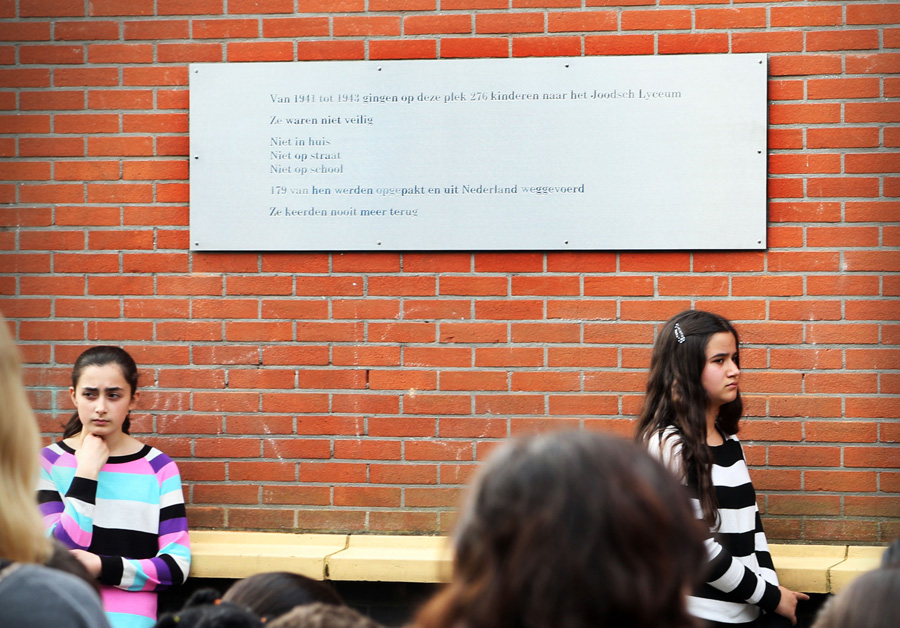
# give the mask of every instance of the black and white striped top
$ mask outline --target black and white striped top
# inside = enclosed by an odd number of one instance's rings
[[[740,443],[735,435],[725,437],[723,445],[710,448],[713,455],[712,479],[719,507],[719,519],[717,528],[712,530],[706,541],[710,569],[706,582],[693,592],[688,601],[688,609],[694,616],[711,621],[729,624],[749,623],[759,616],[760,609],[773,613],[780,600],[777,579],[757,506],[755,493]],[[657,438],[650,438],[648,449],[680,478],[695,493],[697,489],[686,480],[681,457],[681,441],[676,429],[670,426],[662,433],[662,442]],[[698,517],[702,517],[699,499],[691,498]]]

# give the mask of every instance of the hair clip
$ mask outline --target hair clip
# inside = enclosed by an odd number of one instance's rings
[[[685,343],[686,337],[679,323],[674,324],[674,334],[678,343],[680,344]]]

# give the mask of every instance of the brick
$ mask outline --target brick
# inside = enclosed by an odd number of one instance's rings
[[[877,102],[873,103],[847,103],[845,106],[845,123],[851,123],[884,122],[896,122],[900,121],[900,103],[888,102]]]
[[[364,460],[399,460],[401,453],[401,440],[357,439],[355,440],[336,440],[334,444],[334,458],[339,459]]]
[[[547,320],[559,319],[583,321],[592,320],[614,320],[616,316],[616,303],[612,300],[578,299],[580,300],[551,300],[547,302]]]
[[[900,73],[900,53],[878,53],[873,54],[847,55],[846,64],[846,72],[855,74],[870,73],[868,74]],[[875,44],[873,47],[877,48],[877,31],[875,34]]]
[[[784,55],[769,57],[769,76],[792,76],[841,74],[842,59],[841,55]]]
[[[875,492],[877,485],[877,475],[873,472],[833,471],[804,470],[804,491],[813,491],[866,492]]]
[[[475,13],[475,27],[476,33],[483,34],[517,33],[539,33],[544,31],[544,14],[535,12],[523,12],[519,13]]]
[[[702,277],[663,277],[658,278],[660,296],[682,296],[686,295],[705,296],[728,296],[729,282],[727,277],[706,276]]]
[[[437,386],[437,375],[435,371],[395,370],[377,370],[373,369],[368,372],[368,384],[370,389],[375,390],[435,390]]]
[[[432,418],[416,417],[370,417],[368,421],[368,432],[370,436],[389,437],[401,437],[405,436],[424,437],[434,436],[436,432],[436,420]]]
[[[293,0],[230,0],[228,6],[228,12],[231,14],[255,14],[294,13],[294,4]]]
[[[695,17],[695,28],[700,29],[717,29],[760,28],[766,27],[766,9],[762,7],[744,7],[742,8],[728,8],[704,9],[698,8],[694,9]]]
[[[763,270],[766,257],[760,252],[730,253],[708,253],[698,252],[693,254],[693,269],[694,273],[701,272],[757,272]]]
[[[443,507],[448,508],[455,507],[460,502],[460,489],[456,488],[409,488],[405,490],[406,496],[405,505],[408,507]]]
[[[867,127],[845,127],[843,128],[813,128],[807,129],[807,146],[812,149],[819,148],[868,148],[877,147],[879,142],[878,129]]]
[[[672,29],[690,29],[692,20],[691,11],[679,10],[655,9],[657,10],[626,10],[621,13],[621,30],[648,30],[652,31]]]
[[[365,58],[365,42],[361,41],[298,41],[297,46],[297,60],[358,60]]]
[[[769,129],[767,135],[769,149],[798,149],[803,148],[804,143],[803,138],[803,131],[800,129]]]
[[[807,442],[831,442],[842,443],[867,442],[872,443],[876,442],[878,425],[872,422],[826,421],[808,421],[805,427]],[[825,392],[841,392],[833,389]],[[820,378],[824,374],[815,374]]]
[[[455,10],[478,9],[504,9],[509,7],[509,0],[442,0],[441,5],[442,10]]]
[[[217,15],[222,14],[223,8],[223,3],[219,0],[190,0],[190,2],[185,2],[185,0],[157,0],[157,15]]]
[[[812,104],[774,104],[769,106],[769,123],[773,125],[790,124],[824,124],[841,122],[841,112],[840,105],[836,103],[814,103]]]
[[[404,414],[453,415],[467,414],[471,412],[472,403],[469,395],[427,394],[405,394],[402,399]]]
[[[681,311],[688,309],[690,304],[686,301],[668,301],[658,300],[650,301],[623,301],[621,304],[621,320],[626,321],[645,321],[666,320]]]
[[[360,532],[366,528],[366,512],[357,510],[340,510],[333,508],[323,510],[299,509],[297,515],[299,528],[306,531],[331,533],[342,532]]]
[[[433,277],[405,276],[370,277],[368,281],[369,294],[375,296],[434,296],[436,292],[437,279]]]
[[[263,18],[262,23],[262,35],[269,38],[288,37],[327,37],[330,32],[330,25],[327,17],[295,17],[291,18]],[[208,24],[209,29],[204,36],[219,38],[214,34],[220,27],[210,20]],[[194,20],[194,37],[197,38],[198,21]],[[254,20],[240,20],[240,24],[253,24]],[[248,28],[248,26],[241,26],[241,30]]]
[[[877,517],[896,517],[898,512],[900,512],[900,497],[886,496],[855,496],[849,495],[844,498],[844,514],[848,516]]]
[[[375,342],[389,342],[412,343],[435,342],[437,326],[433,323],[395,322],[387,323],[376,323],[372,322],[368,324],[369,334],[369,340]],[[460,340],[441,340],[445,342],[457,341],[466,342],[468,340]],[[479,330],[468,330],[477,334]]]
[[[611,344],[615,345],[628,344],[649,344],[653,342],[654,332],[653,324],[606,323],[590,324],[584,326],[584,342],[589,343]]]
[[[292,42],[231,42],[226,44],[226,61],[231,62],[294,61],[294,47]]]
[[[775,27],[833,26],[841,26],[843,22],[842,8],[839,4],[830,6],[790,6],[786,7],[780,6],[771,6],[771,22],[770,26]]]
[[[567,323],[512,323],[511,328],[510,341],[514,343],[571,343],[579,341],[580,331],[579,325]]]
[[[471,302],[466,300],[445,299],[435,300],[421,300],[403,299],[403,319],[454,319],[458,320],[471,318]]]
[[[84,16],[84,4],[76,0],[22,0],[19,4],[19,17],[55,17]],[[15,13],[11,15],[4,15],[4,17],[14,17]]]
[[[768,398],[770,416],[777,417],[833,417],[841,415],[841,399],[836,397],[817,397],[810,395],[793,397],[782,397],[772,396]]]
[[[226,433],[231,434],[290,434],[293,430],[293,419],[288,416],[268,416],[259,414],[255,414],[250,416],[229,416],[225,418],[226,426]]]
[[[56,90],[52,92],[27,92],[23,91],[19,93],[19,108],[22,111],[39,110],[54,110],[58,111],[69,110],[83,110],[85,106],[84,92],[79,90]]]
[[[262,504],[296,505],[329,505],[331,501],[331,490],[327,487],[294,486],[278,485],[262,485]]]
[[[879,32],[875,30],[862,30],[845,29],[838,31],[811,31],[806,34],[806,50],[810,52],[819,51],[841,51],[875,49],[879,49]],[[848,55],[847,73],[854,74],[867,70],[861,70],[850,61],[852,57]]]
[[[836,467],[840,465],[840,450],[832,447],[810,446],[806,445],[788,446],[771,445],[769,449],[769,465],[794,467],[798,466],[809,467]]]
[[[331,403],[333,412],[346,413],[389,414],[394,414],[400,411],[399,399],[396,394],[382,394],[370,393],[346,394],[333,394]]]
[[[731,34],[732,52],[741,53],[766,52],[774,53],[779,52],[799,52],[803,50],[804,40],[804,32],[790,30],[788,31],[753,32],[737,32]]]
[[[690,255],[682,252],[653,252],[649,253],[620,253],[620,271],[625,272],[682,272],[690,270]]]
[[[618,22],[618,15],[613,11],[568,11],[566,12],[551,12],[547,14],[547,26],[548,32],[582,32],[613,31],[617,30]]]
[[[331,441],[324,439],[300,438],[267,438],[263,443],[263,458],[292,459],[326,459],[331,457]]]
[[[585,394],[581,395],[549,395],[549,414],[567,416],[613,415],[618,414],[618,397],[611,395]]]
[[[170,39],[191,39],[191,23],[186,20],[154,20],[152,21],[137,21],[125,22],[123,32],[125,40],[149,40],[154,41]],[[194,38],[198,38],[198,28],[202,33],[202,25],[205,21],[197,20],[193,22]]]
[[[868,349],[848,349],[846,352],[846,368],[853,370],[863,369],[870,370],[897,369],[900,368],[900,352],[890,349],[877,350],[879,349],[866,348]],[[887,330],[884,331],[886,336]]]
[[[357,463],[342,463],[309,461],[299,463],[299,481],[307,483],[364,483],[367,478],[366,465]]]
[[[464,367],[472,365],[472,349],[463,347],[404,347],[403,352],[403,365],[410,366],[451,367]]]
[[[42,45],[35,44],[33,45],[20,45],[18,49],[20,64],[45,64],[49,65],[68,64],[80,64],[84,63],[85,52],[83,46],[77,45],[52,45],[54,44]]]
[[[437,8],[437,4],[436,0],[369,0],[369,11],[396,11],[400,10],[415,11],[433,11]]]
[[[897,416],[900,409],[900,400],[894,397],[883,398],[881,397],[854,397],[846,399],[846,407],[845,414],[849,417],[876,418],[893,418]]]
[[[437,55],[437,42],[433,40],[426,40],[379,40],[371,41],[369,45],[369,53],[370,59],[435,59]]]
[[[449,371],[440,373],[440,390],[447,391],[491,390],[498,391],[504,391],[509,389],[507,373],[500,371]]]
[[[769,495],[767,499],[768,505],[767,510],[768,514],[777,515],[841,515],[841,498],[837,496],[793,495]]]

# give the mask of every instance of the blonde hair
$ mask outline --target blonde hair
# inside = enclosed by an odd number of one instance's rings
[[[41,443],[35,419],[24,390],[18,351],[13,341],[5,318],[0,313],[0,505],[0,557],[14,561],[42,563],[49,557],[52,547],[50,541],[45,535],[36,500],[36,481],[39,468],[39,450]]]

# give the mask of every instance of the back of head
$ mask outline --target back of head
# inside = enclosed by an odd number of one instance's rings
[[[200,589],[191,596],[179,612],[164,614],[155,625],[155,628],[263,628],[263,622],[250,610],[240,605],[222,601],[218,596],[218,592],[212,589]]]
[[[280,616],[297,606],[319,602],[336,605],[344,604],[339,595],[328,585],[299,574],[287,572],[267,572],[250,576],[235,583],[228,589],[222,599],[244,606],[255,612],[260,618],[272,618]]]
[[[497,450],[477,476],[459,518],[455,538],[455,571],[452,583],[423,609],[416,621],[421,628],[517,626],[535,628],[574,628],[626,626],[637,628],[674,628],[694,625],[685,610],[684,593],[702,573],[705,560],[702,529],[694,517],[682,485],[642,449],[623,439],[587,432],[561,432],[509,442]]]
[[[813,625],[813,628],[894,628],[900,615],[900,567],[885,567],[863,574],[851,582],[846,588],[842,590],[824,606]]]
[[[317,602],[297,607],[274,621],[266,623],[267,628],[383,628],[380,624],[351,608],[346,606]]]
[[[39,467],[38,454],[40,447],[40,438],[36,422],[24,389],[18,353],[9,330],[6,320],[0,314],[0,505],[0,558],[17,561],[42,563],[50,554],[51,544],[44,534],[36,500],[35,487]]]

